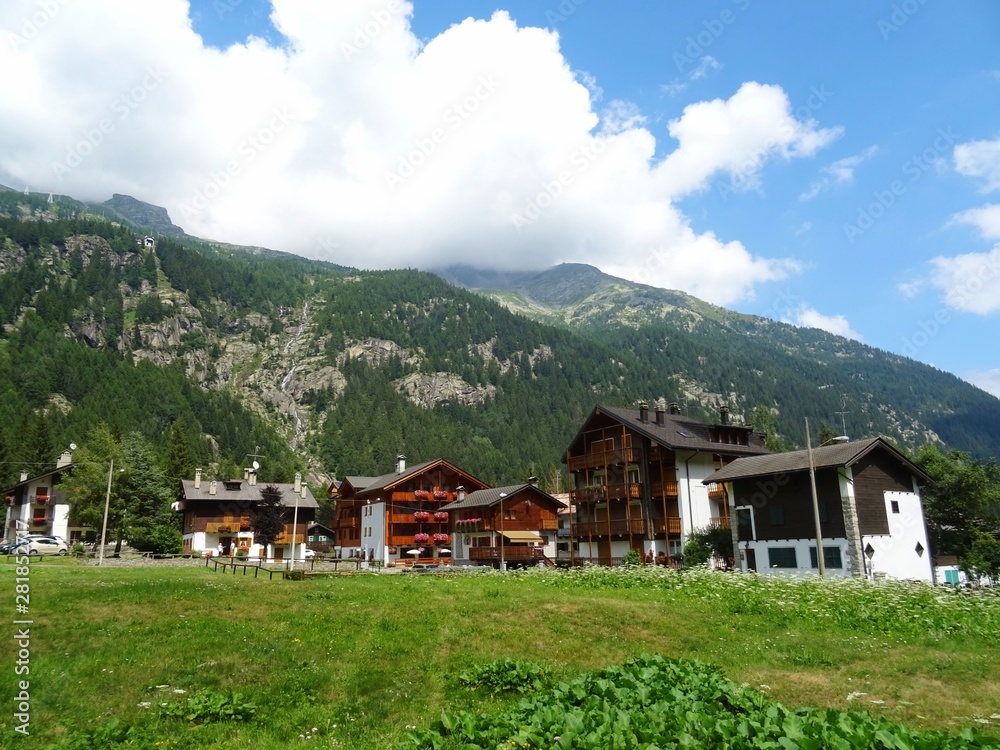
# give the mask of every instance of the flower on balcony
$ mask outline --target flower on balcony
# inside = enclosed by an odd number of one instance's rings
[[[477,523],[481,522],[482,519],[478,517],[474,518],[469,518],[459,519],[456,521],[456,525],[473,525]]]
[[[439,522],[447,522],[449,515],[446,511],[439,511],[434,513],[434,519]]]
[[[449,538],[447,534],[441,533],[433,533],[433,539],[436,544],[444,544],[448,543]]]
[[[446,499],[448,496],[448,492],[443,490],[436,490],[432,493],[436,499]]]
[[[427,490],[416,490],[413,495],[417,498],[431,498],[431,493]]]
[[[415,511],[413,515],[416,521],[429,521],[431,518],[431,513],[427,511]]]
[[[390,546],[388,550],[389,554],[397,554],[397,548],[393,546]]]
[[[430,540],[430,536],[426,533],[418,533],[414,535],[414,539],[415,543],[419,544],[428,542]]]

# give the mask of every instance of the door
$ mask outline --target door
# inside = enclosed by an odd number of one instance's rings
[[[747,568],[749,572],[750,571],[757,572],[755,550],[751,549],[748,549],[745,551],[746,555]]]
[[[598,540],[598,561],[600,565],[608,566],[612,566],[611,543],[610,539],[605,537]]]
[[[274,561],[279,562],[283,560],[283,547],[274,546]]]

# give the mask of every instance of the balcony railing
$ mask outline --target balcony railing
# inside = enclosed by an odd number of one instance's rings
[[[631,448],[620,448],[608,451],[600,451],[569,457],[567,462],[568,470],[572,472],[590,468],[596,468],[608,465],[615,465],[635,461],[635,451]]]
[[[544,550],[539,548],[522,546],[503,546],[503,560],[508,561],[517,561],[544,558]],[[469,559],[478,561],[491,560],[499,561],[501,557],[501,547],[473,547],[468,549]]]
[[[614,536],[641,535],[646,534],[646,522],[642,519],[614,519],[610,521],[582,522],[574,524],[573,531],[575,537],[597,537],[610,535]]]
[[[559,527],[559,523],[558,519],[542,519],[540,522],[540,530],[557,530]]]
[[[609,485],[592,485],[575,490],[571,492],[571,498],[574,503],[589,503],[602,502],[606,500],[635,499],[642,498],[643,485],[636,483],[617,483]]]
[[[657,497],[665,496],[670,497],[678,497],[678,484],[676,480],[668,480],[666,481],[654,481],[651,485],[651,492],[652,496]]]
[[[712,517],[710,520],[710,526],[713,528],[730,528],[730,517]]]
[[[714,499],[720,498],[725,495],[724,485],[720,483],[714,483],[714,482],[707,485],[709,496]]]
[[[666,533],[680,535],[682,530],[681,519],[676,517],[670,517],[666,518],[655,518],[651,522],[654,534],[661,534]]]
[[[51,496],[47,495],[37,495],[32,498],[34,503],[39,504],[45,504],[50,501]]]

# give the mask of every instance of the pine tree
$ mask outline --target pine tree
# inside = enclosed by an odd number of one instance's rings
[[[250,510],[250,523],[256,541],[265,549],[272,544],[284,531],[285,526],[284,517],[284,507],[281,502],[282,496],[281,491],[273,485],[266,485],[261,491],[261,498]]]
[[[166,452],[165,471],[166,479],[173,491],[176,499],[181,499],[182,493],[181,479],[193,477],[196,466],[195,456],[180,420],[174,420],[169,433]]]

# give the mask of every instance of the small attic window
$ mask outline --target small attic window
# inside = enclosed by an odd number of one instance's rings
[[[694,437],[688,433],[684,431],[678,431],[677,434],[684,438],[688,439],[692,439]]]
[[[227,491],[239,491],[241,487],[242,481],[224,481],[224,486]]]

